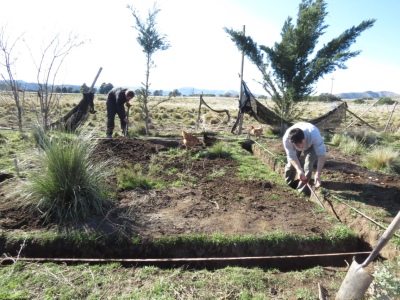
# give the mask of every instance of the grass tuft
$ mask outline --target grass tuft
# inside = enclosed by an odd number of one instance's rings
[[[367,167],[374,170],[381,171],[389,173],[400,173],[400,165],[399,152],[390,147],[386,146],[377,146],[367,153],[364,159],[365,163]]]
[[[110,201],[106,198],[107,190],[105,183],[109,175],[109,162],[93,162],[94,145],[90,136],[78,136],[64,134],[54,135],[50,137],[40,128],[36,128],[34,135],[41,148],[38,153],[37,168],[29,172],[26,183],[20,187],[22,194],[28,205],[37,208],[45,220],[51,220],[61,223],[83,219],[93,214],[104,214],[111,205]]]
[[[144,173],[141,166],[137,164],[133,166],[128,164],[126,168],[117,168],[117,177],[118,187],[124,189],[130,188],[133,189],[137,188],[150,189],[159,185],[160,184],[152,179],[148,175]]]

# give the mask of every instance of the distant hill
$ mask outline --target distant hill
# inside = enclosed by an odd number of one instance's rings
[[[191,87],[183,87],[178,89],[181,94],[184,95],[202,94],[212,94],[217,96],[227,94],[225,93],[229,93],[232,95],[237,95],[240,93],[239,92],[232,90],[215,90],[203,89],[199,89]],[[164,95],[165,93],[165,92],[169,93],[169,91],[164,91]]]
[[[38,83],[26,82],[22,80],[18,80],[19,88],[26,91],[37,91],[38,89]],[[72,87],[73,90],[80,90],[81,86],[79,85],[75,85],[65,84],[61,86],[67,88]],[[0,90],[4,90],[6,88],[5,83],[5,81],[1,80],[0,81]]]
[[[342,93],[334,94],[342,99],[349,99],[372,98],[381,98],[385,97],[396,98],[400,98],[400,95],[389,91],[381,91],[377,92],[369,91],[359,92]],[[205,94],[209,94],[218,96],[223,95],[229,93],[232,95],[238,95],[240,92],[233,90],[219,90],[201,89],[190,87],[183,87],[178,89],[182,95]],[[38,91],[38,84],[19,80],[20,88],[29,91]],[[80,85],[73,85],[65,84],[61,86],[68,88],[70,86],[74,90],[80,90]],[[4,81],[0,79],[0,91],[5,89]],[[173,90],[163,90],[163,95],[167,95]],[[130,86],[129,88],[135,90],[141,88],[136,86]],[[100,86],[95,86],[95,89],[98,90]],[[253,95],[257,97],[261,95],[255,94]],[[155,90],[151,90],[152,92]]]
[[[344,93],[334,94],[337,96],[341,98],[342,99],[352,99],[371,98],[381,98],[385,97],[396,98],[400,97],[400,95],[392,92],[386,91],[375,92],[371,91],[367,91],[363,92],[356,92]]]
[[[200,93],[207,94],[213,94],[217,96],[222,95],[229,93],[232,95],[238,95],[239,93],[233,90],[215,90],[199,89],[191,87],[183,87],[178,89],[181,94],[183,95],[202,94]],[[20,84],[20,89],[27,91],[38,91],[38,83],[26,82],[22,80],[18,80],[19,86]],[[74,90],[80,90],[81,86],[65,84],[61,86],[68,88],[70,86]],[[4,81],[0,79],[0,90],[4,90],[6,87]],[[163,90],[163,95],[167,95],[173,90]],[[135,90],[139,89],[141,87],[135,86],[129,86],[130,89]],[[95,89],[98,90],[101,86],[95,86]],[[152,92],[155,90],[151,90]]]

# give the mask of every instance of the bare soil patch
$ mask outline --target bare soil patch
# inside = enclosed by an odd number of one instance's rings
[[[237,163],[230,159],[209,156],[199,160],[189,159],[200,147],[192,151],[185,150],[178,140],[146,140],[120,137],[108,140],[100,138],[96,152],[96,159],[112,159],[117,167],[140,164],[144,169],[148,167],[152,155],[166,151],[171,147],[178,148],[185,153],[184,158],[162,163],[166,170],[179,170],[175,172],[163,172],[161,180],[172,183],[176,181],[186,174],[195,178],[195,183],[182,186],[173,186],[162,189],[149,190],[137,189],[117,190],[118,205],[105,217],[95,217],[82,225],[104,233],[118,232],[132,236],[138,235],[149,239],[164,236],[171,236],[201,234],[210,235],[216,233],[228,236],[247,235],[260,235],[273,232],[284,232],[299,235],[322,234],[333,226],[326,218],[322,218],[314,213],[315,203],[300,196],[288,187],[283,187],[267,181],[259,180],[240,180],[237,175]],[[43,223],[38,217],[11,205],[3,205],[0,209],[0,227],[7,231],[12,230],[24,231],[43,230]],[[116,178],[109,178],[110,183],[115,184]]]
[[[255,235],[280,231],[299,235],[322,234],[331,228],[332,224],[325,218],[315,213],[315,209],[319,204],[313,199],[308,199],[287,187],[283,187],[267,181],[257,180],[240,180],[236,175],[237,164],[233,160],[216,157],[206,157],[200,160],[189,159],[192,154],[201,149],[200,145],[192,151],[186,151],[180,142],[180,138],[146,140],[129,137],[121,137],[112,139],[98,139],[97,159],[111,159],[115,161],[116,167],[139,164],[144,168],[148,167],[152,156],[173,147],[185,152],[186,159],[164,162],[165,168],[180,170],[176,172],[164,172],[161,179],[167,182],[175,182],[186,173],[196,179],[194,183],[183,186],[152,190],[117,190],[118,205],[105,217],[95,217],[83,225],[105,233],[118,232],[131,236],[138,235],[148,238],[194,234]],[[339,219],[347,224],[367,242],[372,245],[379,239],[381,229],[374,227],[371,231],[371,222],[334,199],[330,195],[357,200],[355,208],[365,207],[377,221],[388,224],[400,208],[400,186],[399,175],[388,175],[370,171],[358,164],[356,157],[348,156],[329,146],[328,157],[324,172],[323,192],[318,191],[326,209]],[[22,231],[43,230],[43,225],[40,219],[30,213],[26,213],[18,208],[3,204],[0,210],[0,227],[6,231],[15,230]],[[270,153],[283,154],[283,148],[279,140],[265,139],[258,141],[267,148],[253,146],[253,153],[268,164]],[[116,178],[110,178],[110,183],[115,182]],[[275,166],[277,172],[281,172],[280,168]],[[387,215],[377,213],[387,211]]]
[[[189,159],[203,147],[198,146],[192,151],[186,151],[180,142],[180,138],[156,138],[147,140],[121,137],[109,140],[99,139],[95,159],[113,159],[116,167],[139,164],[144,168],[148,167],[153,156],[167,151],[172,147],[184,152],[184,159],[164,162],[165,169],[175,169],[179,172],[163,172],[162,181],[173,182],[179,180],[180,176],[191,176],[196,179],[192,184],[152,190],[135,189],[117,190],[117,204],[106,217],[94,217],[79,226],[88,230],[94,230],[103,234],[119,234],[132,237],[137,236],[149,239],[165,236],[173,237],[186,235],[219,233],[223,235],[258,235],[278,231],[301,235],[322,235],[333,226],[323,214],[315,213],[319,205],[313,198],[307,199],[288,187],[277,185],[266,180],[240,180],[236,175],[237,163],[233,160],[216,157],[206,157],[200,160]],[[359,164],[358,157],[345,155],[335,148],[328,146],[328,158],[324,171],[323,188],[317,192],[326,210],[357,233],[371,247],[375,246],[384,230],[333,197],[352,199],[351,205],[381,224],[388,225],[400,208],[400,176],[370,171]],[[128,248],[111,245],[97,249],[84,249],[74,245],[67,245],[62,241],[40,248],[30,244],[21,254],[27,257],[88,257],[88,253],[100,258],[128,257],[135,254]],[[45,227],[38,217],[22,210],[11,203],[1,203],[0,208],[0,232],[20,234],[57,230],[51,223]],[[279,140],[263,138],[248,148],[259,159],[278,173],[282,172],[282,165],[276,164],[275,156],[283,154],[283,148]],[[321,243],[308,248],[294,247],[290,249],[280,249],[279,254],[268,248],[252,249],[252,255],[291,255],[319,253],[346,252],[345,247],[334,249],[323,248],[327,244]],[[297,260],[286,260],[278,266],[271,262],[254,261],[245,265],[294,269],[317,264],[324,265],[316,258],[305,258]],[[332,299],[337,290],[332,287],[332,280],[340,284],[335,274],[346,273],[346,267],[324,267],[325,276],[320,282],[322,286],[327,287],[328,299]],[[222,256],[242,256],[241,249],[199,249],[194,244],[192,253],[199,257]],[[399,256],[399,250],[389,243],[380,253],[385,259]],[[188,254],[178,245],[173,249],[166,249],[163,257],[183,257]],[[158,252],[143,243],[141,254],[145,253],[150,257],[157,257]],[[2,247],[13,250],[5,253],[14,253],[20,248],[20,240],[14,246],[8,240]],[[294,288],[299,285],[295,279],[286,277],[281,273],[276,272],[275,276],[284,278]],[[8,177],[0,185],[0,198],[7,194],[6,184]],[[316,282],[303,283],[300,288],[316,289]],[[271,295],[284,294],[285,290],[271,291]],[[115,183],[116,178],[109,178],[109,183]],[[219,267],[218,262],[212,262],[212,267]],[[373,272],[371,263],[369,273]]]

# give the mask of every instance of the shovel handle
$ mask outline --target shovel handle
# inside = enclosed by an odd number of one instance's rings
[[[308,187],[311,192],[313,195],[318,201],[321,206],[321,207],[325,209],[325,208],[320,200],[314,191],[311,187],[309,183],[307,182],[305,182],[307,187]]]
[[[127,136],[128,136],[128,132],[129,124],[128,122],[125,126],[125,131],[124,135]],[[129,118],[129,114],[130,106],[128,106],[126,118],[130,119]]]
[[[400,226],[400,210],[397,215],[385,231],[383,235],[380,239],[378,243],[366,260],[363,262],[362,267],[366,267],[369,263],[373,261],[373,259],[377,256],[380,251],[386,244],[389,241],[396,231]]]

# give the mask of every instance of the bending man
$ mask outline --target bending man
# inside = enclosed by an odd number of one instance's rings
[[[310,192],[305,183],[311,179],[314,164],[317,160],[317,169],[315,173],[314,182],[316,187],[321,187],[321,172],[326,160],[326,149],[323,138],[320,133],[319,129],[311,123],[303,122],[299,122],[288,128],[283,138],[283,143],[287,156],[288,162],[285,167],[285,179],[288,185],[309,196]],[[305,157],[304,170],[301,165],[299,159],[302,152],[303,152]],[[296,175],[299,180],[297,183],[296,179]]]
[[[129,123],[124,106],[125,102],[127,107],[131,106],[129,102],[135,95],[133,91],[128,89],[124,89],[120,87],[118,87],[111,90],[108,94],[106,103],[107,111],[107,126],[106,137],[111,138],[114,130],[115,124],[115,115],[118,114],[120,121],[122,133],[124,135],[127,124]]]

